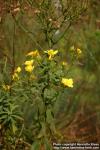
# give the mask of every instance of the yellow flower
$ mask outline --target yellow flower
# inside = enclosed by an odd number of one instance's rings
[[[78,48],[76,49],[78,54],[81,54],[82,53],[81,49]]]
[[[67,62],[63,61],[62,64],[63,66],[67,66],[68,65]]]
[[[5,91],[9,91],[11,87],[10,85],[2,85],[2,86]]]
[[[31,73],[33,71],[34,67],[35,66],[29,65],[28,64],[25,68],[25,72],[26,71]]]
[[[29,65],[31,66],[33,64],[34,60],[28,60],[30,61],[25,61],[25,63],[24,63],[26,66]]]
[[[15,72],[20,73],[21,71],[21,67],[17,67],[15,71]]]
[[[68,78],[62,78],[61,83],[65,86],[73,88],[73,79],[72,78],[66,79]]]
[[[48,54],[49,58],[50,61],[58,52],[58,50],[54,50],[50,49],[51,50],[43,51]]]
[[[29,52],[26,56],[30,56],[35,57],[36,56],[40,56],[38,50],[33,51]]]
[[[17,73],[15,73],[12,75],[12,79],[15,80],[19,80],[19,77]]]

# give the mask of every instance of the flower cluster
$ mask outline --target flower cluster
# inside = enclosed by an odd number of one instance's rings
[[[3,84],[2,86],[5,91],[8,91],[12,88],[10,87],[12,86]]]
[[[30,51],[27,55],[26,53],[26,57],[31,57],[31,60],[29,60],[25,61],[24,66],[25,64],[25,71],[31,73],[33,71],[34,67],[33,62],[34,64],[34,58],[33,60],[34,57],[37,58],[35,57],[39,58],[40,56],[39,51],[37,50],[33,50],[35,51]]]
[[[38,51],[39,50],[34,50],[36,51],[32,51],[25,55],[28,56],[35,57],[39,57],[40,55]]]
[[[19,74],[21,71],[21,67],[17,67],[15,70],[13,75],[12,76],[12,80],[19,80]]]
[[[25,71],[32,73],[31,72],[33,71],[34,67],[33,62],[34,64],[34,59],[29,60],[25,61],[24,66],[25,64]],[[66,87],[74,88],[73,87],[73,79],[71,78],[67,79],[69,78],[64,78],[64,76],[61,80],[61,83]],[[43,52],[46,53],[48,57],[49,60],[53,60],[54,56],[56,56],[58,52],[58,50],[57,50],[49,49],[51,50],[47,50]],[[38,51],[39,50],[37,50],[29,52],[26,56],[28,57],[29,55],[32,59],[34,57],[38,57],[39,56],[40,58],[40,55]],[[62,62],[63,67],[64,66],[67,66],[67,63],[66,62]],[[81,50],[80,49],[76,50],[79,52],[77,53],[81,53]],[[33,76],[31,79],[35,79]]]
[[[65,87],[69,87],[73,88],[73,79],[72,78],[66,79],[68,78],[62,78],[61,82]]]
[[[70,50],[75,52],[79,55],[83,54],[82,53],[82,50],[79,48],[75,48],[77,47],[73,46],[69,48],[71,49]]]
[[[33,71],[34,67],[33,62],[34,62],[33,58],[32,60],[26,61],[25,61],[24,65],[25,63],[25,71],[32,73],[31,72]]]
[[[76,49],[76,50],[78,54],[81,54],[82,52],[83,51],[79,48]]]
[[[24,62],[24,67],[23,71],[24,70],[29,73],[31,73],[30,76],[30,80],[33,80],[38,78],[32,73],[34,69],[35,67],[36,69],[35,62],[38,62],[38,59],[35,59],[39,57],[40,59],[41,57],[38,50],[34,50],[36,51],[32,51],[27,54],[27,55],[25,56],[29,58]],[[68,87],[73,88],[73,79],[71,78],[67,78],[63,76],[61,76],[59,81],[61,81],[61,83],[64,87]],[[52,63],[54,57],[57,55],[58,51],[59,50],[55,50],[51,49],[50,50],[44,51],[44,55],[46,52],[47,56],[47,59],[52,61],[49,62]],[[19,66],[14,70],[14,74],[12,76],[12,80],[17,81],[15,80],[19,80],[19,75],[21,71],[22,73],[22,68]],[[8,85],[3,85],[3,89],[8,90],[9,92],[10,86]],[[66,67],[63,67],[63,69],[67,67],[67,65],[68,67],[67,62],[63,61],[62,63],[63,64],[61,65]],[[80,54],[80,49],[78,49],[78,50]]]
[[[50,49],[51,50],[43,51],[48,54],[49,58],[49,60],[53,60],[52,59],[58,52],[58,50],[54,50]]]

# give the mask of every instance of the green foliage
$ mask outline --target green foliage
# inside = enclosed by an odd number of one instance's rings
[[[4,72],[8,73],[10,76],[6,81],[5,77],[7,76],[4,76],[4,80],[2,79],[0,91],[1,92],[1,96],[0,100],[1,104],[0,111],[1,111],[0,116],[0,122],[3,127],[5,131],[7,130],[11,131],[11,135],[16,137],[15,138],[23,137],[28,138],[26,134],[24,134],[20,133],[21,123],[24,123],[24,131],[27,132],[27,126],[28,124],[24,122],[30,121],[29,125],[32,127],[31,131],[35,133],[33,135],[32,133],[33,142],[35,138],[37,143],[33,143],[33,144],[32,149],[39,149],[40,145],[40,142],[37,142],[44,139],[43,143],[42,143],[45,147],[45,149],[51,149],[49,144],[50,144],[48,140],[53,136],[56,138],[57,130],[56,132],[54,117],[54,109],[55,103],[58,99],[59,95],[63,92],[64,88],[70,87],[73,83],[71,78],[71,83],[69,82],[70,80],[66,78],[67,75],[65,70],[66,70],[63,63],[62,62],[57,65],[60,57],[58,50],[51,50],[53,49],[45,51],[40,55],[38,51],[38,50],[33,51],[29,52],[26,56],[26,59],[20,67],[19,66],[15,68],[12,74],[10,74],[10,70],[8,70],[7,64]],[[31,108],[31,121],[29,118],[28,113]],[[64,80],[62,83],[62,78],[64,78]],[[17,136],[17,134],[19,135],[21,136]],[[29,107],[26,106],[28,105]],[[16,139],[15,142],[16,144]]]

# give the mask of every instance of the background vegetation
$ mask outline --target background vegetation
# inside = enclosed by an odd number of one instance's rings
[[[57,58],[59,62],[63,61],[67,62],[67,66],[68,70],[67,76],[74,79],[74,89],[65,89],[58,99],[54,105],[54,118],[55,126],[57,130],[55,136],[44,139],[45,144],[41,143],[41,149],[52,149],[49,143],[61,141],[66,141],[64,140],[75,142],[79,141],[82,142],[100,142],[100,74],[100,30],[100,4],[99,0],[83,0],[78,1],[76,0],[57,0],[59,1],[51,0],[19,0],[21,1],[13,0],[1,0],[0,3],[0,108],[0,145],[1,149],[11,150],[16,149],[20,150],[25,149],[40,149],[38,139],[35,139],[34,137],[35,130],[33,124],[33,120],[35,113],[30,101],[24,102],[26,97],[24,99],[14,100],[16,104],[21,107],[16,111],[16,106],[11,101],[12,106],[7,107],[12,99],[9,99],[7,93],[2,93],[2,84],[3,82],[7,84],[9,83],[9,78],[13,73],[16,67],[21,65],[25,61],[27,52],[38,49],[41,54],[44,50],[53,49],[57,49],[60,53],[60,57]],[[13,132],[10,128],[9,119],[7,123],[3,128],[2,121],[2,110],[5,106],[8,110],[9,108],[12,113],[12,117],[15,114],[17,118],[17,125],[18,131],[13,125]],[[76,49],[78,48],[82,51],[81,55],[76,55]],[[73,45],[75,50],[73,52]]]

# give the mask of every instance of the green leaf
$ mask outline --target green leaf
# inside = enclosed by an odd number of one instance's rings
[[[48,139],[46,138],[45,137],[44,142],[45,150],[52,150],[52,146]]]
[[[41,143],[39,142],[41,141],[36,140],[38,141],[35,141],[32,145],[31,150],[40,150]]]
[[[52,100],[57,94],[57,93],[54,89],[50,88],[51,89],[45,89],[44,93],[44,97],[47,99],[48,99]]]
[[[44,122],[42,122],[41,125],[42,126],[40,132],[37,137],[37,138],[41,139],[40,138],[45,136],[46,134],[46,127]]]
[[[54,120],[52,113],[52,110],[49,108],[48,110],[47,108],[46,115],[47,119],[46,117],[48,123],[51,124]]]
[[[14,134],[15,134],[15,133],[17,130],[17,128],[15,124],[13,122],[12,125],[12,130]]]

